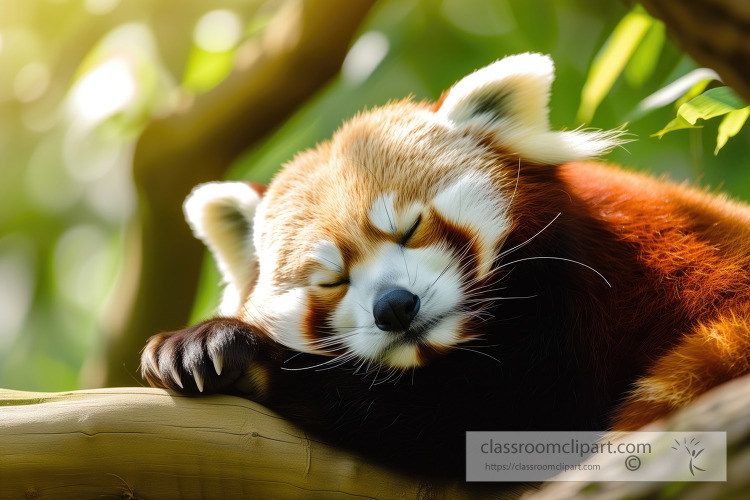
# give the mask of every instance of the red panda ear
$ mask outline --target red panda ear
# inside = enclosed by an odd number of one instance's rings
[[[554,64],[547,55],[526,53],[504,58],[467,76],[454,85],[436,104],[435,113],[453,123],[486,134],[488,130],[498,144],[527,160],[539,163],[560,163],[598,156],[605,153],[622,142],[618,140],[621,132],[578,131],[558,132],[549,130],[548,111],[551,84],[554,78]]]
[[[554,76],[554,65],[550,57],[540,54],[527,53],[507,57],[483,68],[463,78],[453,86],[445,97],[437,113],[455,122],[466,122],[475,119],[490,123],[502,120],[511,120],[526,127],[536,129],[549,129],[548,112],[549,92]]]
[[[254,183],[238,182],[213,182],[197,186],[186,199],[183,207],[186,218],[195,236],[204,242],[211,251],[227,284],[219,313],[230,316],[235,314],[255,282],[257,271],[257,257],[253,237],[254,220],[256,210],[266,186]]]

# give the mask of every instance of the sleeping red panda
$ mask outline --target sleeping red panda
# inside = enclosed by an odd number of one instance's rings
[[[403,100],[361,114],[340,127],[331,140],[301,154],[283,168],[266,190],[244,182],[218,182],[198,186],[185,202],[185,214],[195,234],[209,246],[227,283],[219,317],[189,328],[152,337],[143,351],[141,369],[149,383],[187,393],[224,392],[246,395],[327,439],[395,465],[419,471],[463,474],[466,430],[573,430],[636,429],[680,407],[712,387],[750,371],[750,208],[718,196],[584,160],[600,156],[622,143],[620,132],[550,131],[547,106],[553,74],[552,60],[538,53],[507,57],[462,79],[434,105]]]

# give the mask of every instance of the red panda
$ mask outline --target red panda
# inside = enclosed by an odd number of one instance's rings
[[[466,430],[633,430],[670,413],[712,387],[750,371],[750,207],[705,192],[590,161],[624,142],[621,132],[550,131],[547,109],[553,73],[553,61],[540,54],[521,54],[500,60],[462,79],[434,105],[404,100],[362,113],[343,125],[329,141],[298,155],[279,172],[266,191],[244,182],[218,182],[198,186],[185,202],[187,221],[212,252],[227,284],[218,317],[186,329],[152,336],[142,353],[142,372],[149,383],[187,393],[230,392],[253,398],[331,441],[394,464],[426,472],[463,474]]]

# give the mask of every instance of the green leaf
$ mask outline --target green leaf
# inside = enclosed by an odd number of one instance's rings
[[[626,67],[624,76],[627,82],[634,87],[640,87],[652,76],[657,66],[666,39],[664,23],[655,20],[652,25],[648,30],[643,39],[636,49]]]
[[[707,91],[684,104],[678,109],[678,114],[693,125],[698,119],[702,119],[706,120],[718,116],[743,108],[745,105],[741,99],[728,87],[718,87]]]
[[[750,106],[727,113],[720,124],[718,129],[717,144],[713,155],[717,155],[720,149],[725,145],[729,138],[735,136],[741,129],[750,114]]]
[[[182,84],[184,88],[199,93],[205,92],[213,88],[226,78],[234,67],[235,50],[220,52],[209,52],[193,45],[188,59]]]
[[[636,6],[618,24],[602,49],[593,61],[586,81],[582,89],[581,102],[578,112],[577,117],[580,122],[590,122],[598,106],[609,91],[654,21],[640,6]]]
[[[665,134],[672,131],[676,130],[692,128],[702,128],[690,123],[681,116],[678,115],[675,119],[671,120],[665,127],[651,136],[652,137],[658,136],[660,138]]]
[[[624,119],[625,122],[631,122],[641,118],[654,110],[676,102],[676,107],[686,102],[701,93],[709,83],[720,78],[713,70],[705,68],[698,68],[681,77],[658,90],[641,101]],[[691,96],[686,99],[687,94]]]
[[[712,81],[711,79],[705,79],[696,83],[681,97],[675,101],[675,106],[677,110],[684,104],[701,94]],[[714,80],[720,81],[720,77],[717,75],[713,79]]]

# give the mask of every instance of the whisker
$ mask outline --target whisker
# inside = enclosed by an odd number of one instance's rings
[[[350,353],[347,355],[342,355],[338,357],[343,358],[340,362],[324,368],[318,368],[314,371],[324,371],[338,368],[342,366],[343,364],[347,363],[357,356],[351,353]]]
[[[472,239],[465,244],[463,248],[459,251],[458,260],[460,263],[464,258],[478,238],[478,235],[475,235]],[[447,264],[428,288],[433,287],[444,275],[453,264],[452,262]],[[463,272],[470,264],[474,264],[471,260],[463,264],[459,268],[459,272]]]
[[[509,249],[505,250],[498,254],[495,259],[496,261],[521,248],[531,242],[535,238],[543,232],[550,226],[558,219],[562,212],[560,212],[546,225],[540,230],[535,234],[529,238],[525,241]]]
[[[535,295],[530,296],[515,296],[501,297],[503,296],[497,297],[483,298],[469,299],[462,301],[466,303],[471,303],[473,304],[486,302],[507,300],[528,299],[538,297]]]
[[[285,363],[292,360],[297,357],[303,354],[302,352],[299,352],[286,359],[283,363]]]
[[[407,282],[411,282],[410,274],[408,269],[408,265],[406,259],[405,252],[405,248],[401,247],[401,253],[404,263],[405,270],[407,275]]]
[[[319,364],[311,366],[306,367],[294,368],[283,367],[280,369],[287,371],[299,371],[320,368],[318,367],[324,366],[341,360],[338,359],[342,356],[346,356],[346,354],[342,354],[344,355],[337,356]]]
[[[491,355],[478,350],[473,349],[466,347],[454,346],[454,349],[462,350],[475,353],[478,354],[488,357],[492,359],[500,364],[502,364],[502,362],[498,359]]]
[[[514,189],[511,198],[505,211],[504,216],[506,216],[511,208],[516,194],[519,183],[521,168],[521,160],[520,155],[518,159],[518,163],[517,174]]]
[[[535,257],[529,257],[516,260],[511,262],[505,263],[498,267],[498,269],[503,267],[525,261],[536,260],[557,260],[564,261],[580,265],[594,272],[611,288],[612,286],[608,280],[598,271],[592,267],[588,265],[581,262],[575,260],[562,257],[548,256],[539,256]]]

